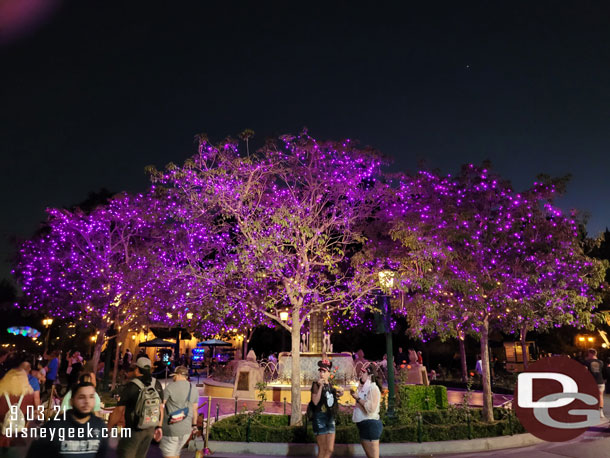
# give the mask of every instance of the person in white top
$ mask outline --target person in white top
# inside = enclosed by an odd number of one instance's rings
[[[367,458],[379,458],[379,441],[383,428],[379,413],[381,397],[381,392],[375,375],[375,369],[371,364],[362,369],[359,375],[360,384],[357,389],[350,393],[356,402],[352,418],[358,428],[362,444]]]

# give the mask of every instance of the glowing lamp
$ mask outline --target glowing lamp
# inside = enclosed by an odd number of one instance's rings
[[[585,340],[585,338],[584,337],[580,337],[577,339],[581,342],[584,342]]]
[[[289,315],[287,311],[283,311],[281,312],[280,313],[280,319],[283,321],[287,321]]]
[[[379,281],[380,284],[383,289],[388,290],[392,288],[394,284],[394,282],[395,272],[389,269],[384,269],[380,271],[379,271],[378,275]]]

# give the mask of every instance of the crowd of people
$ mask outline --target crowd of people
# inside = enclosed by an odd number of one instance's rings
[[[197,432],[199,391],[188,381],[189,369],[184,365],[176,366],[169,375],[174,379],[164,387],[154,376],[155,366],[143,351],[135,357],[127,350],[121,358],[121,370],[125,372],[125,382],[119,391],[117,404],[106,421],[102,412],[104,406],[96,389],[97,378],[89,362],[85,361],[79,351],[72,351],[62,358],[59,351],[50,352],[37,359],[0,350],[0,448],[7,451],[12,447],[29,445],[28,458],[44,456],[51,458],[69,455],[78,458],[95,458],[107,456],[109,437],[118,437],[117,456],[121,458],[145,458],[152,442],[157,442],[162,455],[167,458],[179,457],[185,445]],[[380,363],[358,365],[358,386],[350,391],[355,403],[352,418],[358,429],[362,446],[368,458],[379,458],[379,441],[383,428],[379,415],[382,373],[388,364],[385,357]],[[333,455],[338,407],[343,390],[329,381],[333,362],[324,359],[318,362],[318,379],[311,385],[311,400],[307,408],[307,416],[311,422],[318,446],[318,458],[328,458]],[[591,373],[599,388],[600,414],[603,418],[603,395],[606,390],[606,380],[610,379],[610,365],[597,358],[596,349],[589,349],[579,360]],[[421,364],[421,352],[403,353],[400,347],[397,356],[397,368],[408,362]],[[103,432],[128,430],[129,434],[114,435]],[[362,351],[355,353],[355,359],[365,361]],[[39,430],[34,435],[21,432]]]
[[[91,367],[76,350],[62,358],[58,350],[44,355],[42,359],[1,351],[0,356],[0,452],[1,456],[9,456],[16,447],[28,447],[27,458],[49,457],[99,458],[107,456],[109,438],[118,438],[117,453],[118,458],[145,458],[153,440],[157,442],[162,455],[167,458],[179,457],[184,446],[197,432],[199,391],[188,381],[189,369],[184,366],[175,367],[169,374],[172,379],[164,388],[153,376],[154,365],[149,358],[142,354],[132,364],[133,356],[126,352],[121,361],[126,374],[125,382],[118,392],[117,406],[112,410],[106,423],[103,413],[104,406],[96,389],[97,379]]]

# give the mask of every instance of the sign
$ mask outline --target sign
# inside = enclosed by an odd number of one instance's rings
[[[599,400],[599,390],[596,382],[586,366],[565,356],[557,356],[544,358],[530,364],[527,370],[519,374],[515,391],[513,404],[517,417],[528,432],[545,441],[558,442],[569,441],[581,435],[591,426],[596,426],[600,423]]]

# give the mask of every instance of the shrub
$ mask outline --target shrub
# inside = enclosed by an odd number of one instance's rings
[[[397,407],[404,410],[415,411],[443,409],[447,409],[448,406],[447,391],[446,387],[441,385],[426,386],[422,385],[402,385],[398,387],[396,401],[397,399]]]
[[[487,423],[481,422],[481,409],[471,409],[449,408],[442,410],[434,410],[422,411],[421,436],[422,441],[438,441],[500,436],[504,435],[522,433],[524,429],[512,412],[494,408],[494,422]],[[305,426],[289,426],[289,417],[282,415],[260,415],[256,417],[240,414],[215,422],[210,432],[210,439],[224,441],[305,443],[316,442],[310,423]],[[385,424],[380,442],[416,442],[418,438],[418,426],[415,413],[408,424]],[[351,422],[351,416],[341,412],[336,418],[336,443],[360,443],[357,426]],[[470,428],[468,427],[467,412],[470,413]],[[512,415],[509,423],[508,415]]]

